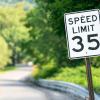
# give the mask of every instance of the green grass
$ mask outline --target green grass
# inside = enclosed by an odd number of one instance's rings
[[[78,84],[85,87],[86,89],[87,87],[87,82],[86,71],[85,66],[81,66],[81,67],[72,68],[68,67],[64,68],[61,68],[58,73],[57,73],[53,76],[47,79],[57,80],[69,82],[73,83]],[[100,68],[96,68],[92,67],[93,80],[95,92],[100,93]]]
[[[15,70],[17,68],[14,66],[8,66],[2,69],[0,69],[0,73],[3,73],[8,71]]]

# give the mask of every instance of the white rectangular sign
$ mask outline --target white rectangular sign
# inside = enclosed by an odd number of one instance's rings
[[[100,21],[99,10],[95,9],[93,10],[89,10],[78,12],[70,13],[66,13],[64,16],[65,24],[66,34],[68,41],[69,54],[69,58],[73,59],[78,58],[82,58],[90,56],[95,56],[100,55]]]

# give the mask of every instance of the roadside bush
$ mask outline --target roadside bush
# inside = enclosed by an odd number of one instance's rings
[[[55,80],[69,82],[73,83],[78,84],[85,87],[86,89],[88,85],[87,86],[87,82],[86,71],[85,66],[79,66],[75,68],[68,68],[70,67],[62,68],[60,69],[58,73],[57,73],[53,76],[46,79]],[[100,67],[98,68],[96,68],[92,67],[92,71],[93,77],[94,88],[95,92],[100,94]]]
[[[96,57],[92,58],[92,65],[95,67],[100,67],[100,57]]]
[[[56,66],[52,66],[48,67],[49,66],[43,66],[42,71],[41,69],[40,77],[43,78],[49,77],[53,75],[57,70],[57,67]]]
[[[35,79],[38,79],[39,77],[40,70],[39,66],[35,65],[34,64],[32,74]]]
[[[56,71],[57,73],[58,67],[56,65],[54,60],[51,60],[51,61],[45,64],[35,67],[34,66],[33,73],[33,77],[36,78],[44,78],[52,76]]]

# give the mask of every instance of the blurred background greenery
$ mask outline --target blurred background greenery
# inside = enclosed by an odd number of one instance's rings
[[[41,78],[53,79],[76,83],[82,85],[86,87],[86,75],[85,68],[84,64],[85,64],[83,59],[73,60],[69,60],[68,57],[67,50],[68,50],[66,42],[66,36],[64,26],[64,13],[93,9],[99,9],[100,7],[100,1],[98,0],[0,0],[0,68],[6,68],[6,66],[13,65],[13,66],[17,63],[27,63],[28,61],[32,61],[34,65],[33,71],[33,75],[36,79]],[[93,69],[92,67],[94,82],[96,92],[100,92],[100,77],[99,79],[100,73],[100,57],[93,57],[95,58],[91,58]]]

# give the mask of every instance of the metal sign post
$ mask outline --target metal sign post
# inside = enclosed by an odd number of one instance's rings
[[[88,83],[89,96],[89,100],[95,100],[93,86],[92,78],[91,65],[90,58],[85,58],[86,66],[87,79]]]

